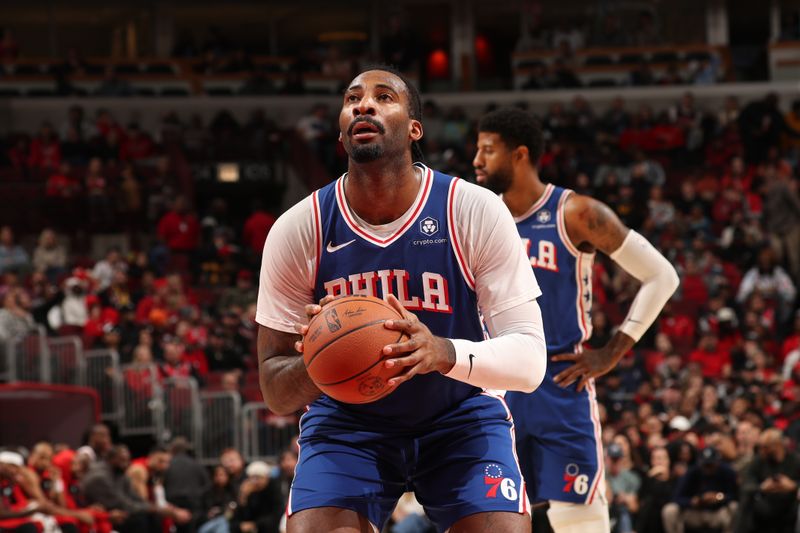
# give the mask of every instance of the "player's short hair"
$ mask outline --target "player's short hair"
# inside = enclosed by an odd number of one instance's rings
[[[376,70],[390,73],[396,76],[403,82],[406,87],[408,98],[408,112],[410,118],[422,122],[422,106],[420,93],[415,85],[401,72],[393,66],[381,64],[377,64],[366,67],[360,73]],[[414,141],[411,145],[412,155],[413,162],[424,162],[424,156],[418,142]]]
[[[503,107],[488,113],[481,118],[478,125],[478,132],[496,133],[509,148],[513,149],[519,146],[524,146],[528,148],[529,156],[532,165],[536,165],[542,155],[544,142],[541,127],[537,118],[531,112],[515,107]]]

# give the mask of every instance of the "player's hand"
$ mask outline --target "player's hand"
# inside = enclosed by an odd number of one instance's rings
[[[319,304],[310,304],[305,306],[305,312],[309,322],[313,319],[313,317],[320,313],[323,307],[336,299],[345,296],[336,297],[327,295],[320,300]],[[295,323],[295,329],[301,336],[305,336],[308,330],[308,324]],[[303,353],[303,344],[302,340],[295,343],[295,350],[300,353]]]
[[[574,363],[572,366],[562,371],[554,377],[554,382],[562,387],[567,387],[578,380],[577,391],[582,391],[587,384],[589,380],[605,374],[612,370],[617,363],[616,359],[611,351],[605,348],[594,350],[589,350],[579,353],[566,353],[553,356],[551,360],[556,362],[565,361],[570,361]]]
[[[399,366],[409,367],[406,371],[388,381],[389,386],[395,387],[419,374],[424,374],[436,371],[445,374],[451,370],[455,364],[455,350],[450,341],[433,335],[426,325],[419,320],[414,314],[408,311],[402,306],[397,298],[390,294],[386,300],[403,318],[399,320],[387,320],[384,325],[388,329],[405,332],[410,338],[402,342],[388,345],[383,348],[383,355],[408,354],[404,356],[387,359],[384,363],[387,369]]]

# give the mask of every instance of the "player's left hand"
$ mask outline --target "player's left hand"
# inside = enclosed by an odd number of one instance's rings
[[[390,294],[387,298],[387,302],[404,318],[400,320],[387,320],[384,325],[388,329],[405,332],[410,338],[402,342],[388,345],[383,348],[383,355],[406,354],[406,356],[387,359],[384,363],[387,369],[397,366],[410,367],[403,373],[388,380],[388,384],[394,387],[410,379],[417,374],[424,374],[437,371],[444,374],[450,371],[455,364],[455,349],[449,340],[433,335],[426,325],[419,320],[414,314],[408,311],[402,306],[397,298]]]
[[[563,361],[570,361],[575,364],[554,376],[554,382],[562,387],[567,387],[578,380],[577,391],[582,391],[587,384],[589,380],[605,374],[612,370],[616,364],[616,360],[612,352],[605,348],[594,350],[587,350],[580,353],[566,353],[553,356],[551,360],[556,362]]]

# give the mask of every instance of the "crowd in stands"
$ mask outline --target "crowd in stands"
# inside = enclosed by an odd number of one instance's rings
[[[720,108],[701,108],[689,92],[672,106],[656,110],[645,104],[634,110],[621,98],[599,113],[584,99],[555,103],[540,117],[547,145],[538,167],[544,179],[605,201],[625,223],[648,237],[679,270],[682,285],[655,325],[619,367],[596,382],[607,458],[607,479],[615,531],[673,531],[703,525],[738,531],[790,531],[797,514],[797,485],[800,475],[796,444],[800,438],[800,314],[796,297],[800,274],[800,204],[798,172],[800,157],[800,101],[783,113],[774,94],[745,103],[729,97]],[[0,230],[0,338],[9,339],[37,323],[55,333],[80,335],[85,346],[117,348],[124,362],[155,362],[163,376],[192,376],[201,381],[226,373],[215,385],[234,391],[255,374],[253,357],[255,282],[261,246],[275,215],[257,207],[248,222],[236,225],[222,201],[196,213],[191,196],[171,195],[159,200],[137,230],[148,237],[124,250],[112,249],[98,262],[70,249],[68,220],[57,219],[39,235],[37,247],[20,247],[15,237],[27,228],[6,226]],[[84,196],[101,181],[110,162],[131,169],[123,180],[105,180],[110,190],[139,187],[141,210],[150,205],[172,175],[169,165],[154,174],[152,185],[138,175],[144,153],[157,165],[164,146],[157,133],[116,126],[110,111],[93,121],[74,110],[64,128],[43,127],[35,160],[53,171],[62,167],[66,134],[92,139],[83,158],[87,173],[74,189]],[[475,119],[459,108],[441,109],[432,101],[426,103],[424,151],[431,167],[469,179],[475,142]],[[598,256],[594,272],[593,347],[608,341],[635,293],[634,281],[608,261]],[[345,169],[342,154],[330,137],[336,130],[330,110],[320,107],[298,125],[308,143],[307,155],[328,166],[331,179]],[[171,118],[163,128],[178,137],[177,147],[186,152],[195,140],[209,146],[227,139],[220,131],[242,131],[231,115],[214,132]],[[128,150],[108,149],[108,136],[137,139]],[[107,471],[121,473],[127,460],[122,452],[108,459]],[[102,202],[94,202],[90,212],[99,219],[110,216]],[[411,502],[407,518],[421,521]],[[29,170],[32,150],[19,160]],[[119,216],[119,202],[112,202],[111,217]]]
[[[222,452],[217,463],[207,468],[195,460],[191,443],[182,437],[175,437],[168,446],[154,446],[146,456],[133,459],[126,444],[114,443],[109,426],[98,424],[88,429],[86,444],[74,450],[64,443],[41,441],[30,449],[7,447],[0,454],[0,530],[18,533],[39,532],[154,533],[170,531],[181,533],[276,533],[285,531],[285,510],[298,453],[295,441],[282,451],[273,465],[259,460],[246,464],[238,450],[228,448]]]

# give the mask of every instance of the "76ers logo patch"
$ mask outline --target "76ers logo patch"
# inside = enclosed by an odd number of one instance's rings
[[[580,469],[578,465],[574,463],[570,463],[566,465],[563,479],[564,479],[565,484],[561,492],[567,493],[574,492],[579,495],[585,495],[589,488],[589,477],[585,474],[580,474]]]
[[[551,213],[548,209],[544,209],[539,211],[536,215],[536,219],[540,224],[544,224],[548,223],[551,219]]]
[[[421,232],[422,233],[427,236],[431,236],[438,232],[439,224],[437,220],[431,217],[427,217],[420,221],[419,227]]]
[[[497,498],[498,489],[504,498],[512,501],[517,499],[518,494],[514,480],[503,476],[503,471],[499,464],[491,463],[484,468],[484,485],[491,485],[486,494],[486,498]]]

